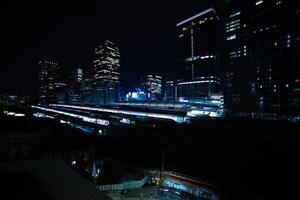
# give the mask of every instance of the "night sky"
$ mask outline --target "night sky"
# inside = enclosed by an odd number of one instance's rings
[[[35,94],[37,89],[38,60],[43,59],[58,61],[66,74],[71,68],[79,67],[92,57],[94,48],[104,39],[112,40],[120,47],[121,57],[121,81],[123,88],[136,85],[142,75],[149,73],[159,74],[170,79],[174,78],[175,72],[175,55],[176,23],[215,4],[208,0],[186,1],[138,1],[107,1],[89,1],[85,0],[80,3],[73,1],[42,1],[31,3],[22,1],[1,5],[0,23],[1,27],[1,46],[0,93],[16,93]]]

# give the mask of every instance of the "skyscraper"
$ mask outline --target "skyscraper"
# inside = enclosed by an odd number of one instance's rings
[[[67,85],[65,84],[60,82],[59,78],[60,74],[60,68],[58,64],[58,63],[50,61],[39,61],[38,63],[40,67],[39,78],[39,103],[44,104],[53,103],[57,103],[62,100],[62,96],[63,94],[61,93],[63,89],[61,89]]]
[[[176,89],[175,91],[176,86],[174,82],[175,81],[166,81],[164,85],[164,100],[169,101],[173,101],[173,103],[176,99]]]
[[[112,104],[118,101],[119,99],[120,75],[120,52],[118,47],[111,41],[105,40],[102,44],[95,49],[95,60],[93,61],[94,71],[94,81],[93,86],[94,90],[93,97],[93,101],[98,104]]]
[[[73,68],[70,79],[68,97],[69,95],[69,103],[79,103],[81,101],[80,94],[80,90],[83,78],[83,70],[80,68],[75,68],[74,70]]]
[[[210,97],[212,94],[221,92],[221,77],[222,67],[220,64],[220,55],[219,51],[221,42],[221,24],[218,16],[213,8],[209,8],[189,18],[177,23],[177,44],[176,48],[177,54],[177,63],[176,61],[178,75],[178,79],[177,83],[178,87],[178,98],[190,98],[194,99],[206,97]]]
[[[228,61],[228,66],[226,70],[226,103],[228,107],[234,110],[258,113],[284,113],[290,109],[289,98],[300,76],[299,61],[299,45],[300,35],[298,22],[299,16],[299,1],[277,0],[252,0],[242,1],[232,0],[227,2],[227,9],[225,31],[226,53]],[[249,108],[248,110],[242,108]]]
[[[143,76],[141,81],[142,83],[142,89],[145,93],[146,95],[146,99],[149,100],[161,100],[162,90],[162,78],[161,76],[153,75],[145,75],[147,76]]]

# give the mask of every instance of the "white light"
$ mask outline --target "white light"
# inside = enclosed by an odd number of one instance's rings
[[[187,116],[193,117],[202,116],[207,115],[205,116],[209,115],[210,112],[201,110],[192,110],[188,112],[187,111]]]
[[[215,10],[213,8],[209,8],[209,9],[203,11],[189,18],[178,23],[177,24],[176,26],[178,27],[179,26],[194,19],[207,13],[213,11],[215,14]]]
[[[259,5],[263,3],[263,0],[260,0],[256,1],[255,5]]]
[[[229,18],[240,15],[241,13],[242,12],[237,12],[229,16]]]
[[[232,35],[226,38],[227,41],[231,40],[236,39],[236,35]]]
[[[138,98],[138,94],[136,92],[132,92],[132,98]]]
[[[21,113],[17,113],[13,116],[20,117],[24,117],[26,115]]]
[[[107,126],[109,125],[109,121],[107,120],[99,119],[85,116],[81,115],[79,115],[67,112],[60,111],[52,109],[45,108],[38,106],[31,106],[32,108],[36,108],[42,110],[50,112],[52,112],[68,116],[81,119],[84,121],[93,123]]]
[[[120,110],[114,109],[104,108],[88,107],[80,106],[66,105],[54,104],[50,104],[50,106],[58,107],[62,107],[78,109],[88,110],[104,112],[120,114],[130,115],[146,117],[149,117],[161,119],[168,119],[173,120],[179,123],[185,122],[186,121],[185,117],[183,117],[178,115],[166,114],[154,113],[135,111]],[[58,112],[62,112],[60,111],[55,111]],[[84,117],[86,118],[88,117]],[[93,119],[95,119],[94,117]],[[86,120],[88,119],[84,119]],[[93,121],[92,119],[91,121]]]
[[[56,118],[48,115],[46,115],[42,113],[34,113],[33,115],[34,117],[38,117],[47,118],[54,119]]]
[[[22,113],[18,113],[7,111],[3,111],[5,115],[13,116],[18,117],[23,117],[26,115]]]
[[[13,112],[8,112],[7,115],[15,115],[15,113]]]

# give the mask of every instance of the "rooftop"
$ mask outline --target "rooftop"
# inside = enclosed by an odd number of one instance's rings
[[[0,177],[1,185],[5,185],[5,191],[0,190],[0,198],[5,196],[5,199],[16,199],[16,197],[29,197],[29,199],[45,199],[68,200],[74,199],[79,200],[109,200],[110,198],[101,193],[94,185],[84,178],[66,164],[63,160],[57,159],[45,159],[41,160],[37,160],[19,161],[0,164]],[[18,180],[15,183],[14,180]]]

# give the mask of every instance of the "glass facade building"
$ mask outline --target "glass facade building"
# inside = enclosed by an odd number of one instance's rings
[[[196,80],[190,81],[182,81],[177,83],[177,97],[179,101],[184,101],[188,102],[197,101],[197,99],[202,99],[207,97],[211,97],[211,96],[216,94],[220,94],[220,87],[221,83],[219,78],[212,76],[210,77],[201,77]],[[215,93],[211,92],[213,91],[218,91]]]
[[[164,100],[167,101],[176,101],[177,97],[176,92],[176,86],[174,82],[175,81],[166,81],[164,87]]]
[[[93,87],[93,102],[97,104],[112,104],[119,101],[120,76],[120,52],[118,47],[111,41],[105,40],[102,44],[95,49],[95,58],[93,62],[93,80],[94,78]]]
[[[58,63],[50,61],[40,61],[38,62],[40,69],[40,71],[38,75],[39,77],[39,103],[42,104],[65,102],[65,95],[66,84],[61,82],[60,79],[60,68],[58,64]]]
[[[218,16],[213,8],[209,8],[187,19],[177,23],[177,36],[176,43],[177,59],[176,63],[177,67],[178,79],[177,83],[178,87],[178,97],[194,98],[197,96],[201,97],[205,96],[209,96],[213,93],[217,93],[221,92],[221,84],[220,80],[221,74],[220,55],[219,53],[221,37],[221,24]]]
[[[153,75],[147,75],[141,78],[143,79],[141,80],[142,84],[142,90],[146,95],[146,100],[160,100],[162,97],[162,78],[161,76]]]
[[[80,93],[80,88],[82,83],[83,77],[83,70],[80,68],[76,68],[74,69],[73,69],[71,74],[69,88],[68,96],[69,98],[69,103],[73,104],[74,103],[79,103],[81,102]]]
[[[299,18],[299,1],[277,0],[251,0],[243,1],[231,0],[226,3],[225,29],[225,49],[227,61],[225,92],[226,92],[225,98],[227,107],[232,110],[237,111],[260,113],[288,113],[293,110],[288,100],[298,101],[292,95],[300,75],[299,60],[299,45],[300,35],[298,22]]]

